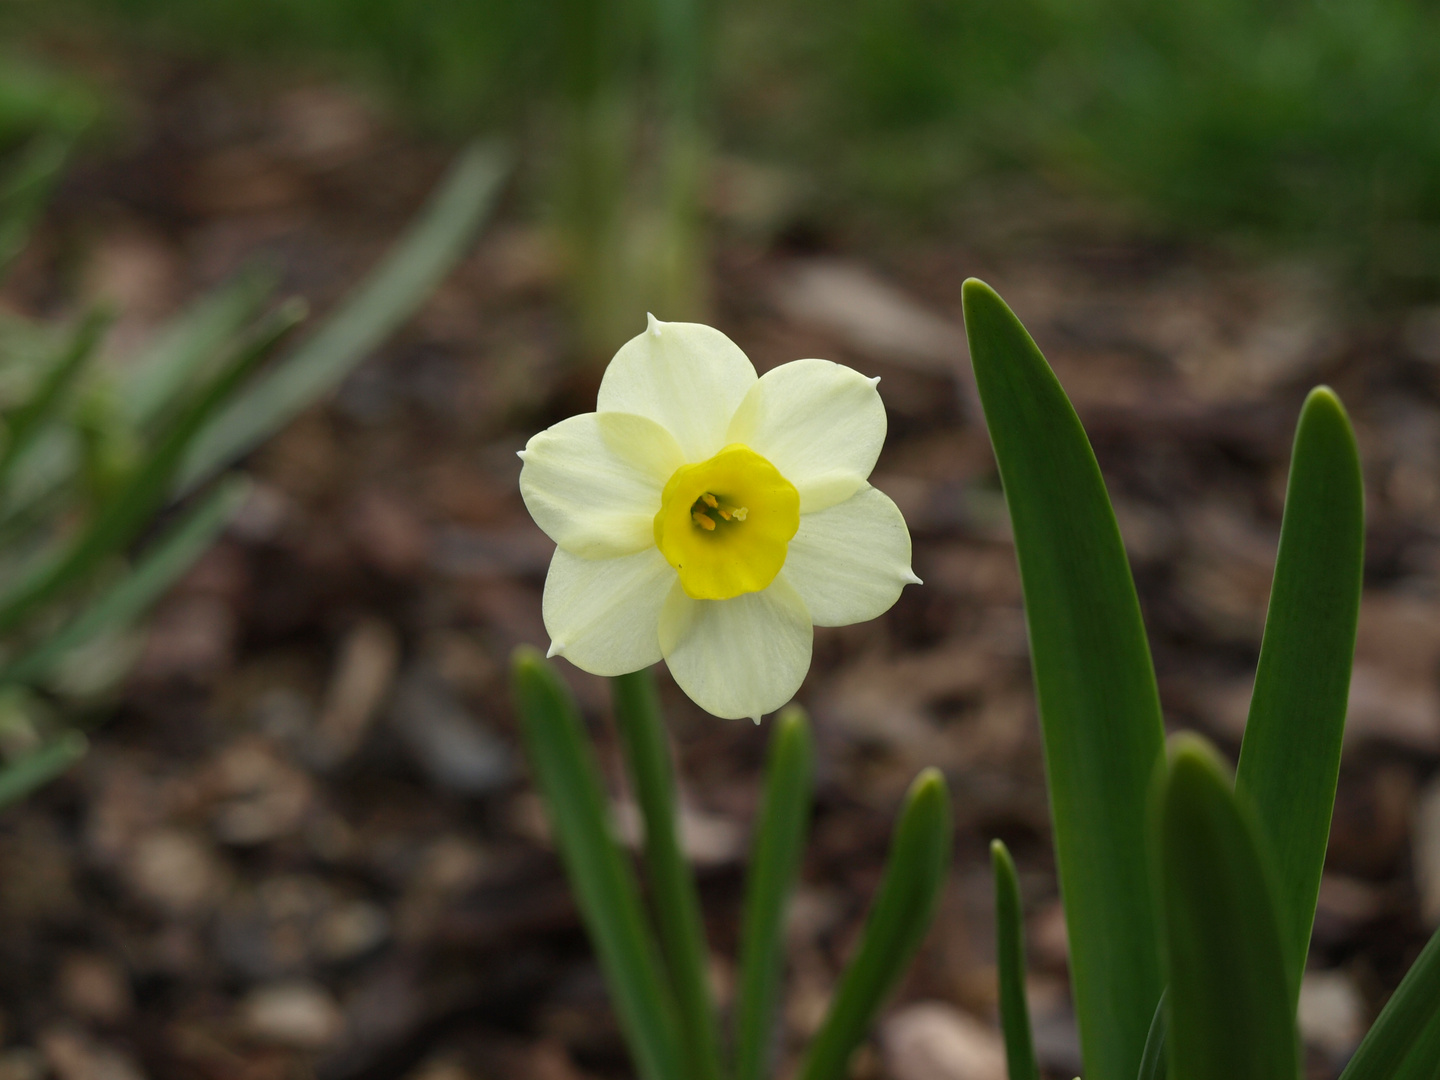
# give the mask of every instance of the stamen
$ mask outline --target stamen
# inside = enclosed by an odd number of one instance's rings
[[[726,521],[730,521],[732,518],[732,513],[729,507],[717,507],[718,514]]]
[[[714,509],[718,508],[718,502],[716,498],[713,494],[707,492],[701,495],[702,500],[711,508]]]
[[[706,515],[698,511],[692,512],[692,518],[695,523],[707,531],[713,531],[716,527],[715,522]]]

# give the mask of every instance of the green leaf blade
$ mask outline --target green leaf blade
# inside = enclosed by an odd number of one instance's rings
[[[644,821],[645,860],[660,937],[675,996],[684,1058],[695,1080],[720,1080],[720,1056],[717,1020],[709,988],[709,955],[696,885],[680,846],[675,790],[669,747],[651,673],[643,670],[611,679],[616,720],[628,769]]]
[[[774,719],[766,769],[763,800],[756,826],[748,872],[741,935],[741,952],[735,1035],[735,1080],[761,1080],[770,1073],[784,964],[784,912],[800,870],[811,809],[814,769],[814,742],[804,711],[791,705]]]
[[[801,1080],[843,1080],[850,1057],[867,1032],[887,996],[893,990],[928,931],[950,865],[953,824],[948,790],[937,769],[924,769],[912,784],[896,828],[886,869],[856,952],[842,977],[829,1010],[798,1075]]]
[[[526,748],[574,894],[609,987],[616,1012],[642,1080],[686,1080],[673,1011],[661,971],[659,951],[644,920],[637,882],[608,826],[609,815],[599,770],[567,690],[536,650],[518,649],[513,666],[514,693]]]
[[[1156,826],[1158,895],[1162,916],[1167,981],[1166,1036],[1171,1080],[1297,1080],[1299,1073],[1298,1040],[1289,997],[1289,971],[1276,898],[1261,851],[1258,830],[1236,796],[1213,751],[1196,736],[1179,737],[1157,801]]]
[[[1040,1080],[1028,1010],[1025,982],[1026,969],[1023,933],[1023,917],[1019,885],[1014,863],[1005,845],[999,839],[991,843],[992,869],[995,880],[996,914],[996,939],[1000,1010],[1005,1044],[1009,1080]]]
[[[498,144],[477,142],[464,152],[411,230],[355,293],[307,340],[238,398],[210,424],[187,456],[178,481],[180,491],[188,491],[222,467],[248,452],[322,395],[331,390],[418,307],[462,255],[494,203],[508,170],[508,156]]]
[[[1364,517],[1363,479],[1353,432],[1341,403],[1328,388],[1320,387],[1307,397],[1297,428],[1271,598],[1257,674],[1236,777],[1236,788],[1250,800],[1274,858],[1294,1001],[1308,949],[1336,792],[1363,573]]]
[[[1009,508],[1023,587],[1035,684],[1042,725],[1056,852],[1070,941],[1072,979],[1082,1044],[1091,1080],[1134,1080],[1162,985],[1144,825],[1151,781],[1163,749],[1163,731],[1158,694],[1134,584],[1100,470],[1080,422],[1049,366],[1017,318],[989,287],[971,278],[964,286],[965,323],[975,375]]]
[[[1375,1021],[1341,1076],[1341,1080],[1394,1080],[1417,1047],[1440,1037],[1440,931],[1436,931]]]

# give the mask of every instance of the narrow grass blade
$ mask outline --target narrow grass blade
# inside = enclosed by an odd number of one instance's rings
[[[585,737],[570,694],[537,651],[525,648],[516,652],[513,673],[514,694],[527,751],[574,894],[606,978],[621,1028],[625,1032],[641,1080],[686,1080],[688,1075],[680,1052],[676,1022],[657,947],[644,920],[637,882],[610,830],[607,804],[597,764]]]
[[[1178,737],[1156,806],[1157,892],[1161,913],[1167,981],[1167,1038],[1170,1080],[1299,1080],[1298,1039],[1289,998],[1287,961],[1274,889],[1261,853],[1258,829],[1232,789],[1213,750],[1196,736]]]
[[[1320,387],[1308,395],[1297,428],[1269,611],[1236,778],[1236,789],[1250,800],[1274,858],[1282,927],[1289,964],[1292,1003],[1296,1000],[1312,927],[1336,791],[1363,574],[1364,508],[1363,481],[1354,435],[1341,403],[1328,388]]]
[[[184,453],[201,427],[222,407],[259,363],[304,316],[304,305],[297,302],[283,305],[221,371],[171,427],[157,445],[75,541],[57,559],[19,583],[0,599],[0,631],[10,630],[41,605],[86,575],[105,556],[130,542],[162,502]]]
[[[991,288],[973,279],[964,283],[964,314],[974,372],[1009,508],[1022,582],[1044,746],[1059,875],[1069,934],[1072,978],[1081,1039],[1090,1080],[1134,1080],[1151,1016],[1162,989],[1144,824],[1150,784],[1162,752],[1163,730],[1156,684],[1134,584],[1100,471],[1081,424],[1049,366],[1019,321]]]
[[[1138,1080],[1166,1080],[1167,1074],[1166,1035],[1166,994],[1162,994],[1161,1000],[1157,1005],[1147,1038],[1138,1075]]]
[[[193,378],[203,376],[208,366],[224,355],[230,342],[255,317],[276,286],[276,273],[258,266],[247,269],[191,307],[163,330],[159,338],[135,365],[121,403],[132,422],[142,431],[157,419],[183,392]]]
[[[1342,1074],[1341,1080],[1392,1080],[1415,1047],[1436,1036],[1435,1029],[1440,1026],[1440,931],[1432,937],[1381,1012]]]
[[[0,671],[0,685],[34,681],[45,677],[66,653],[100,634],[125,626],[139,618],[210,546],[251,491],[249,479],[236,476],[220,484],[209,493],[141,557],[134,568],[71,622]]]
[[[798,1080],[843,1080],[852,1053],[866,1035],[883,1002],[900,979],[927,932],[951,863],[952,817],[948,790],[938,770],[924,769],[911,786],[893,838],[888,864],[856,952],[841,979],[826,1017],[807,1054]]]
[[[96,311],[85,318],[62,353],[54,360],[36,388],[22,406],[14,411],[8,419],[5,446],[0,455],[0,482],[8,477],[13,466],[33,444],[36,437],[54,417],[67,392],[73,385],[86,364],[93,356],[110,318],[108,313]]]
[[[742,921],[740,965],[735,1024],[735,1080],[763,1080],[773,1071],[776,1027],[783,980],[786,908],[801,867],[813,796],[814,744],[805,711],[792,704],[774,719],[765,774],[763,799],[754,829]]]
[[[1440,1080],[1440,1012],[1436,1012],[1422,1031],[1401,1065],[1391,1080]]]
[[[693,876],[681,850],[670,750],[651,673],[643,670],[611,679],[616,720],[628,770],[644,821],[644,855],[654,909],[677,1008],[683,1056],[693,1080],[719,1080],[721,1073],[718,1026],[708,982],[709,962],[703,919]]]
[[[418,307],[465,251],[492,206],[508,169],[508,155],[495,143],[481,143],[465,151],[417,223],[375,272],[318,331],[219,415],[188,454],[178,482],[182,492],[249,451],[338,383]]]
[[[1026,969],[1021,898],[1015,866],[1006,846],[999,839],[991,843],[992,869],[995,880],[996,912],[996,940],[1000,1011],[1005,1042],[1009,1080],[1039,1080],[1025,989]]]
[[[13,805],[64,772],[84,755],[88,748],[88,740],[79,732],[71,731],[62,734],[54,741],[33,751],[0,769],[0,809]]]

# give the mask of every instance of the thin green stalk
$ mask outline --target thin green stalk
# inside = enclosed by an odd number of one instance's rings
[[[1021,900],[1015,866],[1006,846],[998,839],[991,843],[992,866],[995,882],[996,912],[996,938],[1000,1009],[1006,1050],[1009,1080],[1039,1080],[1025,990],[1026,971]]]
[[[664,953],[676,999],[684,1059],[694,1080],[719,1080],[721,1069],[718,1028],[708,983],[708,950],[695,882],[680,846],[671,754],[651,674],[644,670],[612,678],[614,709],[626,763],[644,821],[644,857]]]
[[[514,654],[513,689],[528,755],[572,889],[609,988],[616,1013],[642,1080],[687,1080],[670,995],[662,975],[660,954],[643,916],[638,885],[610,827],[607,803],[596,760],[568,690],[536,650],[524,647]]]
[[[774,1040],[784,965],[784,926],[786,906],[799,873],[810,814],[813,787],[814,745],[804,710],[792,705],[783,710],[773,723],[762,804],[754,832],[742,923],[740,972],[735,1033],[735,1080],[763,1080],[773,1064]]]

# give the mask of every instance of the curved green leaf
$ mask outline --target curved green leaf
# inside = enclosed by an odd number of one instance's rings
[[[1069,933],[1072,978],[1081,1039],[1090,1080],[1133,1080],[1140,1062],[1149,1020],[1162,989],[1145,829],[1149,785],[1162,754],[1163,732],[1157,689],[1135,588],[1101,474],[1081,424],[1056,378],[1018,319],[989,287],[973,278],[964,285],[964,314],[974,372],[1009,508],[1022,581],[1044,746],[1059,874]]]
[[[254,448],[323,394],[332,389],[415,310],[463,254],[495,200],[508,169],[508,155],[495,143],[477,143],[464,152],[418,221],[387,258],[317,331],[244,393],[210,424],[187,456],[176,486],[186,492],[216,471]]]
[[[1156,828],[1158,889],[1167,980],[1166,1031],[1170,1080],[1299,1080],[1298,1041],[1289,997],[1286,955],[1274,890],[1260,852],[1258,831],[1232,789],[1213,750],[1196,736],[1179,736],[1159,795]]]
[[[800,869],[811,809],[814,763],[813,739],[804,711],[792,704],[773,720],[761,809],[756,822],[748,871],[741,935],[740,973],[736,1005],[734,1080],[762,1080],[772,1068],[775,1029],[784,965],[784,923],[786,906]]]
[[[1297,428],[1269,610],[1235,785],[1252,804],[1274,860],[1282,929],[1288,955],[1292,1003],[1296,999],[1308,949],[1336,792],[1363,573],[1364,509],[1363,479],[1353,433],[1341,403],[1329,389],[1321,386],[1308,395]]]
[[[992,869],[995,880],[996,912],[996,940],[1000,1011],[1005,1041],[1009,1080],[1039,1080],[1025,989],[1026,968],[1024,947],[1022,906],[1015,866],[1006,846],[998,838],[991,843]]]
[[[888,994],[894,988],[927,933],[951,862],[952,815],[948,790],[938,769],[924,769],[912,784],[896,828],[886,871],[854,956],[841,979],[835,997],[798,1075],[799,1080],[842,1080],[851,1055],[864,1037]]]
[[[1340,1080],[1394,1080],[1416,1046],[1434,1038],[1440,1038],[1440,968],[1440,930],[1431,938],[1362,1041],[1342,1075]]]
[[[688,1080],[679,1049],[676,1021],[661,970],[660,954],[643,917],[639,891],[633,873],[610,830],[608,807],[596,762],[567,689],[535,649],[525,648],[516,651],[513,667],[513,687],[527,751],[574,894],[609,987],[617,1015],[643,1080]]]

